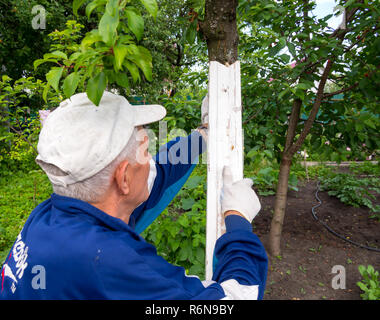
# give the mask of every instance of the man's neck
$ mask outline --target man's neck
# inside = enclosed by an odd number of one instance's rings
[[[102,211],[111,216],[119,219],[123,221],[128,225],[129,221],[130,216],[135,208],[133,208],[130,206],[121,203],[120,198],[118,202],[118,200],[110,198],[107,199],[109,200],[96,203],[89,203],[92,205]]]

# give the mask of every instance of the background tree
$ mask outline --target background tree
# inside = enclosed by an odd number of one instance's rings
[[[183,75],[191,73],[191,68],[197,64],[202,64],[207,54],[204,45],[196,40],[197,33],[195,28],[188,28],[194,24],[194,18],[191,13],[193,9],[193,3],[190,1],[177,0],[175,1],[161,0],[157,2],[160,8],[156,20],[144,14],[145,28],[144,37],[141,43],[144,47],[148,48],[152,54],[153,74],[154,81],[148,84],[143,82],[134,86],[133,90],[136,95],[142,96],[151,102],[153,101],[158,102],[160,94],[173,97],[177,91],[186,88],[189,82],[184,79]]]
[[[267,154],[280,162],[280,171],[278,180],[274,213],[271,225],[270,240],[270,250],[273,255],[281,254],[280,241],[286,206],[289,174],[293,158],[296,153],[306,141],[312,144],[315,150],[324,150],[332,146],[336,149],[328,152],[334,160],[344,160],[348,155],[348,149],[369,148],[373,150],[379,149],[378,134],[379,123],[378,112],[379,95],[375,88],[379,85],[380,78],[379,67],[379,6],[377,1],[339,1],[345,12],[345,24],[334,30],[328,27],[327,21],[331,16],[320,19],[314,16],[312,11],[316,5],[314,1],[256,1],[254,5],[249,1],[241,1],[239,8],[242,23],[243,73],[243,89],[245,108],[251,108],[245,121],[255,131],[244,130],[249,139],[263,137],[260,144],[247,153],[252,158],[266,150]],[[325,93],[326,80],[331,80],[341,88],[335,92]],[[344,94],[344,101],[332,104],[330,100],[338,94]],[[260,118],[265,122],[265,126],[256,126]],[[335,143],[327,143],[331,138]]]
[[[0,0],[0,74],[6,74],[13,79],[18,79],[24,76],[33,76],[44,81],[44,76],[48,68],[41,68],[35,72],[33,62],[41,57],[48,52],[52,41],[47,35],[56,30],[61,30],[65,28],[66,21],[74,18],[72,7],[72,0],[33,0],[29,1],[15,0]],[[45,10],[45,29],[34,29],[32,25],[33,20],[41,11],[32,12],[35,6],[42,6]],[[79,17],[78,21],[86,27],[82,30],[83,35],[96,25],[94,20],[88,21],[85,15]]]

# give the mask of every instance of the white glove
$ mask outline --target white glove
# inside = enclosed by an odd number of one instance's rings
[[[251,223],[255,217],[260,210],[261,206],[260,202],[254,190],[251,188],[253,184],[252,179],[246,178],[233,183],[231,171],[229,167],[224,167],[223,174],[223,184],[221,204],[222,214],[230,210],[236,211],[243,215]]]
[[[208,92],[207,94],[203,100],[202,102],[201,109],[201,123],[204,124],[208,124],[209,122],[209,116],[208,118],[209,110],[209,99]]]

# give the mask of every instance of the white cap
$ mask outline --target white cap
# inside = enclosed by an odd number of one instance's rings
[[[166,113],[165,108],[159,105],[144,105],[132,106],[124,97],[105,91],[98,107],[88,99],[86,93],[79,93],[62,102],[59,107],[49,114],[41,130],[37,149],[39,154],[36,159],[56,166],[68,174],[62,177],[46,173],[53,184],[65,186],[90,178],[108,165],[117,157],[128,142],[133,132],[134,127],[158,121],[165,117]]]

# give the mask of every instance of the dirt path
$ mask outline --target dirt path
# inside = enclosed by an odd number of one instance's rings
[[[376,270],[380,270],[380,253],[359,248],[348,243],[334,236],[312,217],[311,208],[318,203],[315,199],[316,181],[310,181],[299,188],[298,192],[292,191],[288,192],[288,201],[283,231],[282,250],[282,257],[270,257],[265,299],[269,300],[274,299],[307,299],[358,300],[362,292],[355,283],[362,279],[357,267],[361,264],[366,265],[371,264]],[[380,223],[373,219],[369,218],[369,210],[364,208],[356,208],[345,205],[335,198],[328,196],[327,192],[320,192],[319,196],[323,203],[316,211],[318,217],[327,223],[336,231],[354,241],[363,244],[380,248]],[[271,218],[273,213],[274,196],[260,197],[262,209],[254,222],[254,231],[260,237],[266,249]],[[343,266],[346,274],[346,289],[332,289],[332,280],[337,273],[332,274],[332,268],[337,265]],[[379,196],[376,202],[380,203]]]

